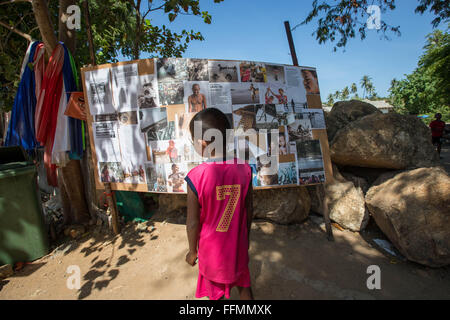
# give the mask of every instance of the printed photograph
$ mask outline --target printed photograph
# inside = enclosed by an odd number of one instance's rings
[[[267,186],[278,185],[278,161],[276,157],[272,157],[268,158],[268,161],[263,161],[262,157],[258,157],[256,167],[257,173],[257,177],[260,186]]]
[[[289,136],[289,140],[292,141],[308,141],[313,139],[312,132],[312,127],[309,118],[299,119],[297,119],[298,114],[295,115],[296,118],[294,122],[290,124],[287,125],[287,128]]]
[[[145,172],[143,168],[143,165],[132,166],[124,166],[123,169],[123,176],[124,178],[123,183],[140,184],[146,183],[145,176]]]
[[[190,141],[189,140],[191,136],[190,132],[189,127],[190,122],[196,113],[184,113],[179,115],[177,121],[175,122],[176,126],[176,138],[181,140],[188,141]]]
[[[167,183],[168,188],[168,192],[183,193],[187,192],[187,188],[186,183],[184,179],[188,172],[186,163],[172,163],[170,164],[166,164],[165,167]]]
[[[302,68],[301,73],[303,78],[303,82],[306,93],[311,94],[320,94],[319,86],[318,82],[317,73],[315,70],[303,69]]]
[[[269,147],[269,155],[286,155],[291,154],[289,146],[289,140],[285,127],[281,127],[278,131],[278,136],[272,132],[269,131],[267,134],[267,139]]]
[[[157,76],[158,82],[170,82],[186,80],[188,77],[187,70],[186,59],[172,58],[162,58],[156,59],[157,71]]]
[[[241,62],[239,66],[240,68],[240,74],[241,82],[263,82],[261,83],[267,82],[266,69],[265,65],[263,63],[251,62]]]
[[[239,136],[235,137],[235,143],[234,145],[236,149],[236,154],[237,158],[247,161],[250,163],[254,164],[258,163],[256,161],[257,158],[264,155],[268,153],[267,140],[267,134],[253,134],[255,135],[243,136]]]
[[[297,141],[297,161],[299,173],[299,178],[303,177],[305,173],[306,174],[312,172],[324,172],[323,160],[320,142],[319,140],[312,140],[308,141]]]
[[[159,100],[161,105],[164,106],[170,105],[183,104],[184,96],[184,85],[182,81],[177,82],[159,83]]]
[[[154,108],[159,107],[158,90],[157,82],[154,75],[153,74],[149,75],[144,75],[139,77],[138,94],[138,107],[141,109],[150,108]]]
[[[210,102],[211,106],[218,109],[227,114],[232,112],[232,105],[231,94],[230,83],[209,83]]]
[[[286,93],[286,89],[284,86],[280,85],[265,84],[261,84],[260,87],[261,91],[261,101],[264,101],[266,105],[267,104],[278,104],[287,105],[290,101]]]
[[[307,108],[307,99],[306,92],[303,86],[299,87],[288,87],[290,86],[286,87],[286,94],[288,98],[288,104],[290,105],[294,104],[298,108]]]
[[[195,112],[193,113],[199,112],[206,108],[210,105],[209,92],[209,82],[201,81],[184,81],[184,93],[185,95],[184,100],[186,104],[186,112],[190,113]]]
[[[326,180],[324,171],[312,172],[307,172],[309,171],[305,172],[300,172],[299,183],[301,185],[305,185],[316,184],[325,183],[325,179]]]
[[[125,112],[119,113],[119,121],[121,125],[134,125],[138,124],[137,111],[128,111],[130,112]]]
[[[174,122],[169,122],[167,119],[167,113],[166,108],[156,108],[154,109],[144,109],[139,111],[139,120],[140,124],[141,132],[146,133],[148,141],[167,140],[173,139],[175,135],[175,127]]]
[[[256,129],[256,105],[233,105],[233,120],[235,135],[243,134],[246,131],[250,129]]]
[[[269,130],[278,129],[279,127],[279,115],[276,110],[276,106],[274,105],[257,105],[255,106],[256,110],[256,128],[259,130],[264,129]]]
[[[298,116],[303,115],[303,117],[309,119],[311,123],[311,128],[314,129],[326,129],[326,127],[323,110],[321,109],[306,109],[300,114],[298,114]]]
[[[161,192],[167,192],[167,183],[164,165],[160,164],[146,163],[145,166],[147,181],[148,191]]]
[[[166,141],[155,141],[149,142],[152,150],[152,154],[154,161],[154,163],[158,164],[167,163],[178,163],[182,161],[184,150],[184,143],[179,140],[170,140]]]
[[[285,85],[285,76],[284,67],[282,66],[266,64],[265,66],[266,68],[267,82],[270,83]]]
[[[296,162],[289,162],[285,163],[279,163],[278,176],[278,184],[281,185],[291,185],[296,184],[298,183],[297,174],[298,176],[297,166]]]
[[[121,163],[117,162],[99,162],[99,166],[100,176],[101,182],[107,182],[114,183],[123,182],[124,178],[123,170],[121,166]]]
[[[255,164],[249,164],[252,170],[252,184],[254,188],[257,187],[261,186],[260,183],[260,181],[258,179],[257,165]]]
[[[226,61],[208,61],[208,65],[209,79],[210,82],[238,82],[238,62]]]
[[[233,105],[240,104],[260,104],[260,90],[258,84],[250,83],[240,83],[234,84],[234,82],[231,86],[231,99]]]
[[[208,68],[208,60],[206,59],[187,59],[187,63],[186,61],[187,66],[188,80],[191,81],[209,81]]]
[[[95,122],[104,122],[117,121],[118,119],[118,114],[116,113],[112,113],[114,114],[107,114],[95,115]]]

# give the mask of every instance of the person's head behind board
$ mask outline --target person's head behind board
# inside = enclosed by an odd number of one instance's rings
[[[226,134],[227,130],[231,128],[230,122],[225,114],[219,110],[215,108],[207,108],[195,114],[195,115],[191,120],[189,124],[189,128],[195,150],[198,154],[203,155],[205,148],[210,144],[215,141],[215,137],[213,136],[210,141],[204,140],[204,136],[207,131],[211,129],[215,129],[219,131],[222,136],[222,140],[223,152],[226,153]],[[195,132],[195,123],[198,122],[201,127],[201,131],[200,132]],[[198,134],[201,133],[201,137],[195,137],[196,133]]]
[[[435,116],[435,117],[437,120],[441,120],[442,116],[440,113],[436,113]]]

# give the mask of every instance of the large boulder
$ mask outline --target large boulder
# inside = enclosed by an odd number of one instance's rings
[[[364,117],[349,124],[340,130],[333,139],[331,148],[330,149],[332,161],[342,166],[351,166],[375,168],[398,169],[412,169],[437,165],[438,161],[437,155],[431,142],[430,133],[426,125],[419,119],[413,116],[407,116],[393,113],[387,114],[380,114],[376,113]]]
[[[319,186],[321,200],[317,192],[316,187],[308,187],[312,204],[312,211],[323,214],[320,204],[324,201],[323,197],[324,193],[327,200],[329,215],[330,219],[336,222],[343,227],[352,231],[358,232],[363,230],[367,226],[369,219],[369,213],[365,205],[364,190],[368,186],[364,179],[354,177],[355,181],[348,180],[341,175],[337,167],[333,164],[333,174],[334,180],[329,182],[325,186]]]
[[[368,103],[362,101],[356,100],[352,100],[350,101],[342,101],[335,103],[329,114],[327,114],[326,119],[327,129],[327,133],[329,141],[331,142],[338,131],[346,126],[350,123],[368,115],[375,113],[380,114],[381,112],[374,106]]]
[[[264,190],[255,190],[253,194],[254,217],[257,218],[266,219],[281,224],[288,224],[299,223],[308,218],[311,205],[311,200],[307,190],[303,187],[297,188],[270,189]]]
[[[171,194],[161,193],[163,194],[159,194],[158,200],[159,204],[159,211],[162,213],[170,213],[176,211],[183,211],[187,209],[187,195],[185,194]]]
[[[442,168],[436,167],[432,168],[422,168],[397,174],[389,173],[382,175],[369,190],[366,196],[366,204],[377,225],[403,255],[410,260],[431,267],[440,267],[450,264],[450,178]]]

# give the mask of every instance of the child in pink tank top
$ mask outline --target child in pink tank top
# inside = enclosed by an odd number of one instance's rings
[[[189,245],[189,251],[186,257],[186,262],[193,266],[198,258],[199,274],[197,285],[196,297],[200,298],[206,296],[213,300],[230,297],[230,291],[234,286],[238,287],[241,299],[253,299],[248,262],[249,234],[253,212],[252,201],[252,172],[249,164],[239,164],[236,159],[225,160],[223,152],[215,150],[208,157],[208,161],[192,169],[185,178],[188,186],[188,203],[187,230]],[[212,108],[207,108],[194,116],[190,124],[190,129],[194,147],[199,154],[205,156],[205,149],[211,142],[203,140],[203,134],[209,129],[219,130],[225,142],[226,130],[231,128],[227,118],[220,110]],[[201,137],[194,137],[194,125],[196,121],[201,123]],[[225,151],[225,143],[221,144]]]

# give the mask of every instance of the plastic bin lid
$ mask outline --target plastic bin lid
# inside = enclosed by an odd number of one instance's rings
[[[5,178],[16,176],[24,174],[29,174],[34,172],[37,170],[35,165],[33,162],[29,161],[26,161],[22,162],[15,162],[4,164],[0,164],[0,179]]]
[[[0,165],[9,163],[14,162],[21,162],[28,161],[30,160],[27,154],[24,149],[20,146],[10,146],[8,147],[0,147]]]

